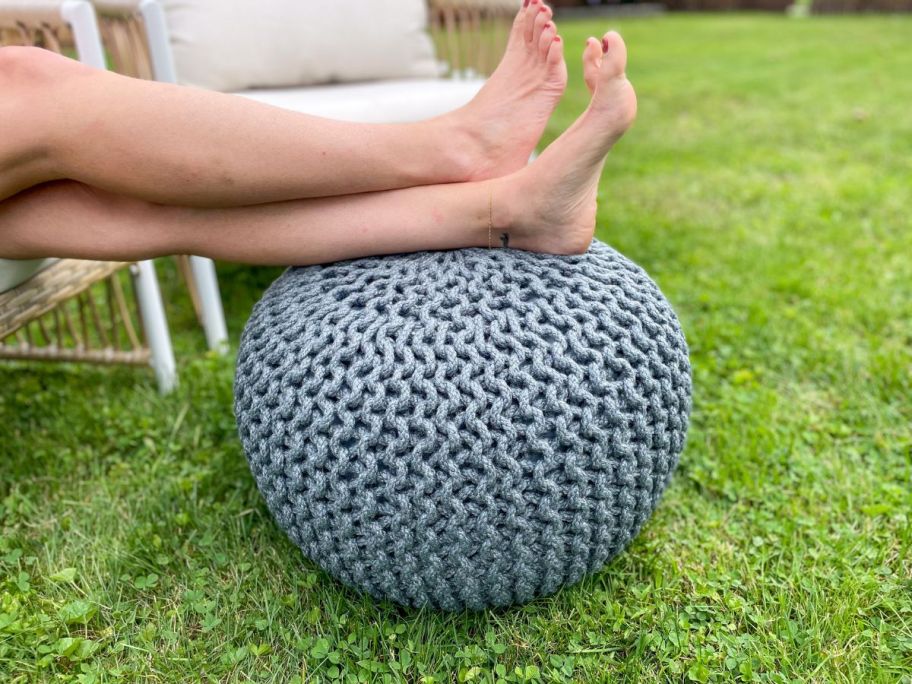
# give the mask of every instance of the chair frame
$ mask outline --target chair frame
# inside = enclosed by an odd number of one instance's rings
[[[82,361],[102,363],[152,364],[162,392],[170,391],[178,382],[173,353],[153,261],[131,263],[61,260],[11,291],[0,295],[0,358]],[[97,68],[109,68],[129,76],[173,83],[178,81],[163,7],[155,0],[139,0],[134,7],[120,2],[96,1],[94,6],[86,0],[54,0],[0,1],[0,45],[11,31],[16,37],[12,43],[38,45],[62,53],[73,47],[81,62]],[[491,74],[503,53],[517,4],[511,0],[428,0],[429,30],[441,61],[447,64],[447,77],[470,78]],[[178,261],[189,288],[195,311],[203,325],[209,348],[225,350],[228,337],[212,260],[193,256]],[[128,268],[133,276],[137,307],[146,341],[141,340],[131,322],[131,314],[117,274]],[[104,282],[106,309],[110,314],[108,323],[101,320],[92,290]],[[118,323],[129,346],[118,348]],[[103,341],[100,347],[90,349],[90,338]],[[75,313],[65,307],[76,303]],[[8,342],[15,335],[17,344]]]
[[[37,45],[62,54],[72,47],[83,64],[106,70],[107,62],[96,13],[93,6],[85,0],[10,2],[0,2],[0,43]],[[176,368],[163,308],[160,315],[153,312],[161,308],[153,262],[149,261],[130,265],[135,279],[138,304],[148,345],[148,361],[154,366],[161,391],[168,391],[177,384]],[[214,263],[205,257],[178,257],[178,266],[186,282],[196,314],[204,329],[208,347],[221,353],[227,352],[228,337]],[[135,363],[142,355],[142,344],[131,352],[108,348],[104,351],[87,349],[88,337],[68,339],[75,349],[64,348],[62,338],[51,339],[44,334],[44,348],[36,342],[38,335],[20,331],[15,345],[8,343],[13,330],[8,327],[11,318],[7,316],[6,325],[0,325],[0,340],[7,342],[0,347],[0,358],[33,358],[82,361]],[[23,311],[31,310],[23,297],[21,287],[0,297],[7,306],[24,307]],[[72,263],[68,263],[66,272],[82,285],[86,285]],[[57,282],[48,275],[29,284],[36,290],[44,283]],[[109,307],[110,312],[119,311],[121,321],[129,321],[126,310],[119,310],[119,306]],[[95,339],[105,339],[101,331],[95,330]],[[4,40],[4,33],[14,35],[13,41]],[[116,276],[112,273],[106,277],[113,283]],[[42,322],[38,320],[38,327],[45,331]],[[58,311],[54,315],[57,321],[62,313]],[[32,314],[39,315],[40,305]],[[96,275],[98,270],[86,269]]]
[[[105,262],[64,259],[57,261],[20,285],[0,295],[0,358],[104,363],[151,364],[161,393],[168,393],[176,387],[178,378],[171,340],[153,261],[123,262]],[[85,0],[67,0],[61,3],[38,2],[0,7],[0,43],[4,42],[4,35],[13,33],[15,44],[38,45],[61,53],[72,44],[81,62],[104,69],[104,55],[92,5]],[[132,275],[136,314],[141,324],[141,336],[134,325],[132,311],[121,285],[120,274],[126,268]]]

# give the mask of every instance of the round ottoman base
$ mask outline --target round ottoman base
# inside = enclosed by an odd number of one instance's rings
[[[238,428],[254,476],[277,522],[308,557],[347,585],[402,604],[456,610],[512,605],[551,593],[597,570],[627,545],[651,515],[674,470],[685,441],[692,392],[687,347],[674,311],[643,270],[599,241],[584,256],[556,257],[502,249],[409,254],[287,270],[269,289],[256,307],[241,339],[235,387]]]

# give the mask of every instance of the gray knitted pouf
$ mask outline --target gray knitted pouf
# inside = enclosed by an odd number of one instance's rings
[[[346,584],[399,603],[455,610],[510,605],[551,593],[599,568],[624,548],[650,516],[668,482],[685,442],[691,387],[687,347],[673,310],[644,271],[604,244],[596,242],[584,256],[556,257],[505,249],[452,251],[365,259],[286,271],[258,302],[241,340],[235,387],[238,428],[254,476],[280,526],[308,557]]]

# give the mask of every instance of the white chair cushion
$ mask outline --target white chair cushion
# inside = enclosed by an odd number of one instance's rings
[[[214,0],[160,0],[166,12],[178,79],[181,83],[214,90],[235,91],[251,88],[313,85],[321,83],[436,76],[440,74],[427,28],[427,0],[260,0],[254,1]]]
[[[0,293],[7,291],[21,284],[57,260],[54,259],[16,260],[0,259]]]
[[[249,90],[235,93],[250,99],[298,112],[334,119],[364,123],[402,123],[428,119],[456,109],[470,101],[484,84],[483,80],[415,79],[353,84],[267,90]]]

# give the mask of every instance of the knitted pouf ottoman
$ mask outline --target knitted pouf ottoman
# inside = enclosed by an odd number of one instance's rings
[[[338,579],[382,599],[454,610],[510,605],[546,595],[600,568],[633,538],[658,504],[685,442],[691,387],[687,347],[673,310],[645,272],[603,243],[595,242],[585,256],[557,257],[506,249],[420,253],[290,269],[273,284],[255,308],[241,340],[235,386],[239,432],[255,479],[278,523],[306,555]]]

